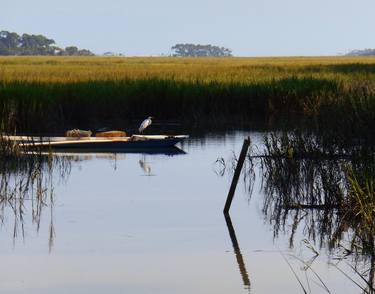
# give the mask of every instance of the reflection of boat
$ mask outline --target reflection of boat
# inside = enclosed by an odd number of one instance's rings
[[[117,151],[141,149],[148,150],[171,147],[189,137],[186,135],[178,135],[174,136],[162,135],[134,135],[130,137],[53,137],[39,137],[17,136],[7,136],[4,138],[17,144],[22,148],[27,149],[49,149],[91,150],[95,150]]]

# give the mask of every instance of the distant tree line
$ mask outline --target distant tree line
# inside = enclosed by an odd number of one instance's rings
[[[182,44],[176,44],[171,48],[172,50],[172,56],[187,57],[225,57],[232,56],[232,52],[230,49],[222,47],[210,45]]]
[[[55,41],[46,37],[42,35],[35,35],[23,34],[21,36],[14,32],[0,31],[0,55],[43,55],[66,56],[75,56],[94,55],[92,52],[86,49],[79,49],[75,46],[69,46],[64,49],[59,47],[55,45]]]
[[[375,49],[364,49],[362,50],[355,50],[351,51],[346,55],[351,56],[375,56]]]

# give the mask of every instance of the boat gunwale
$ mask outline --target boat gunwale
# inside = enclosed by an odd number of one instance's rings
[[[133,141],[132,138],[137,139],[155,140],[174,139],[185,139],[189,138],[189,135],[135,135],[124,137],[74,137],[58,136],[54,137],[44,136],[20,136],[6,135],[2,137],[5,140],[18,142],[47,142],[45,143],[52,142],[57,142],[64,141],[62,142],[72,141],[76,141],[80,142],[85,141],[90,141],[94,142],[99,141],[117,141],[115,140],[124,141]],[[136,141],[138,140],[133,140]]]

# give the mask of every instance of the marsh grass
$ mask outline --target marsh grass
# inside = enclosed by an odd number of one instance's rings
[[[344,125],[350,126],[359,119],[364,124],[373,123],[373,114],[370,110],[375,109],[374,89],[375,59],[371,58],[211,58],[206,59],[194,58],[94,58],[44,57],[1,57],[0,62],[0,115],[12,114],[18,131],[56,130],[66,126],[88,127],[93,121],[124,120],[142,118],[151,114],[161,119],[179,119],[191,125],[208,121],[215,125],[224,122],[236,125],[258,119],[274,126],[281,122],[304,119],[308,122],[318,123],[320,127],[325,127],[338,114],[343,118],[342,124],[335,126],[340,129]]]

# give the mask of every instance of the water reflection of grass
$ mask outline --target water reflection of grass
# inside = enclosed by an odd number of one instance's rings
[[[48,156],[43,156],[40,154],[33,154],[12,156],[8,155],[5,157],[0,154],[1,158],[0,163],[0,218],[2,225],[6,226],[9,220],[13,215],[13,220],[12,236],[14,240],[20,235],[24,238],[25,234],[25,219],[30,216],[32,223],[35,225],[38,232],[41,226],[42,215],[45,208],[49,207],[50,211],[49,240],[50,249],[52,248],[54,235],[53,216],[54,193],[53,178],[54,173],[58,172],[58,176],[64,178],[69,174],[70,168],[70,164],[65,159]]]
[[[374,188],[375,172],[375,153],[372,145],[355,142],[348,144],[349,140],[343,141],[337,141],[337,137],[328,138],[324,133],[294,131],[286,133],[279,133],[266,136],[264,154],[256,156],[249,156],[249,161],[260,160],[261,173],[263,180],[263,188],[264,194],[263,211],[265,216],[273,227],[275,238],[281,232],[290,234],[289,246],[294,247],[294,241],[297,230],[302,228],[307,238],[321,248],[328,248],[331,255],[346,261],[350,258],[353,263],[352,267],[355,275],[359,274],[365,285],[360,284],[366,293],[373,293],[374,289],[375,247],[374,241],[375,235],[375,192]],[[343,255],[337,257],[337,252],[345,248]],[[367,267],[365,271],[359,271],[363,266]]]

